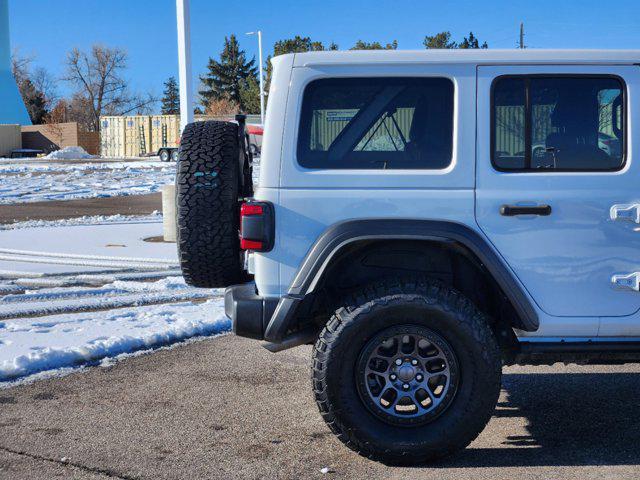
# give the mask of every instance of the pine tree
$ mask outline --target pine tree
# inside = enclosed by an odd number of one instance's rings
[[[445,31],[436,34],[432,36],[426,36],[423,43],[426,49],[453,49],[458,47],[455,41],[451,41],[451,34],[449,31]]]
[[[43,93],[37,89],[31,80],[27,78],[20,82],[19,89],[31,121],[35,125],[44,123],[45,119],[47,115],[46,104],[47,103]]]
[[[245,52],[239,48],[239,44],[235,35],[225,38],[225,45],[218,62],[210,57],[206,74],[200,77],[204,89],[199,92],[202,98],[205,108],[209,101],[225,98],[238,104],[241,110],[245,112],[245,106],[242,101],[241,94],[242,85],[250,78],[256,79],[257,71],[255,64],[255,58],[247,62]]]
[[[383,45],[379,42],[366,42],[359,39],[354,46],[349,50],[396,50],[398,46],[397,40],[394,40],[390,43]]]
[[[301,37],[297,35],[294,38],[280,40],[274,43],[274,56],[290,53],[298,53],[312,51],[322,51],[326,49],[323,43],[319,41],[312,41],[310,37]],[[331,50],[336,50],[338,46],[332,43],[329,48]],[[335,49],[331,47],[335,45]]]
[[[323,51],[327,50],[334,51],[338,50],[338,46],[335,42],[331,42],[327,48],[321,41],[314,41],[309,37],[303,37],[296,35],[295,37],[276,41],[274,45],[273,54],[267,57],[265,69],[266,70],[265,89],[265,94],[268,95],[272,74],[272,70],[271,59],[276,56],[291,53],[300,53],[312,51]]]
[[[459,44],[458,48],[463,49],[487,49],[488,47],[486,40],[480,47],[478,39],[474,36],[473,32],[470,32],[469,37],[464,37],[463,41]]]
[[[180,103],[178,85],[176,79],[172,75],[164,84],[163,96],[161,102],[161,113],[164,115],[176,115],[180,113]]]
[[[464,37],[462,42],[459,43],[451,40],[451,33],[448,31],[444,31],[431,36],[426,36],[423,42],[425,48],[430,49],[487,49],[488,45],[486,41],[480,46],[479,41],[471,31],[468,37]]]
[[[250,114],[260,114],[260,93],[258,81],[254,77],[249,77],[241,86],[240,94],[245,113]]]

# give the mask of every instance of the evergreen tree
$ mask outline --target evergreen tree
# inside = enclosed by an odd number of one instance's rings
[[[451,41],[451,34],[449,31],[445,31],[436,34],[432,36],[426,36],[423,43],[426,49],[453,49],[458,47],[455,41]]]
[[[206,74],[200,78],[204,88],[200,92],[205,108],[209,101],[225,98],[239,105],[241,110],[245,110],[240,93],[242,85],[250,78],[256,79],[257,73],[254,58],[247,62],[245,52],[240,49],[236,36],[232,34],[229,38],[225,37],[225,45],[218,62],[210,57]]]
[[[301,37],[297,35],[293,38],[280,40],[274,43],[274,56],[290,53],[298,53],[312,51],[324,51],[326,49],[322,42],[318,41],[313,41],[308,37]],[[331,50],[337,50],[337,45],[332,42],[328,49]]]
[[[464,37],[462,42],[458,43],[451,40],[451,33],[448,31],[444,31],[431,36],[426,36],[423,42],[425,48],[430,49],[487,49],[488,45],[486,41],[480,45],[478,40],[471,31],[468,37]]]
[[[397,40],[393,40],[392,42],[387,44],[383,46],[380,42],[366,42],[359,39],[354,46],[349,50],[396,50],[398,46]]]
[[[176,115],[180,113],[180,102],[178,86],[176,79],[172,75],[164,84],[163,96],[161,100],[161,113],[164,115]]]
[[[250,77],[241,85],[240,96],[241,100],[244,107],[243,111],[248,114],[260,114],[260,91],[258,82],[254,77]]]
[[[488,47],[486,40],[480,47],[478,40],[471,31],[468,37],[464,37],[463,41],[459,44],[458,48],[463,49],[487,49]]]
[[[43,124],[48,113],[46,109],[46,100],[43,93],[37,89],[30,79],[26,78],[20,82],[19,89],[24,103],[28,112],[30,119],[33,124]]]
[[[271,58],[280,55],[291,53],[300,53],[312,51],[323,51],[327,50],[334,51],[338,50],[338,45],[332,41],[327,48],[321,41],[314,41],[309,37],[301,37],[297,34],[295,37],[276,41],[274,45],[274,50],[273,55],[268,55],[265,68],[266,72],[265,87],[265,94],[268,94],[272,73]]]

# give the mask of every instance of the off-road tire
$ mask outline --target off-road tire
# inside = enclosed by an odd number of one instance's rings
[[[448,286],[428,280],[393,280],[369,286],[349,298],[332,316],[319,336],[314,348],[312,377],[314,394],[321,414],[327,424],[343,443],[363,456],[389,464],[402,465],[416,465],[439,459],[465,447],[475,439],[484,428],[492,415],[499,395],[501,382],[501,358],[499,348],[485,316],[467,298]],[[428,423],[417,426],[398,426],[383,421],[366,408],[356,386],[355,365],[364,346],[380,332],[395,325],[409,324],[427,328],[444,338],[452,348],[460,368],[457,390],[447,409]]]
[[[218,288],[240,283],[246,279],[242,265],[238,235],[239,223],[239,180],[240,176],[238,127],[235,123],[216,121],[190,123],[186,127],[181,138],[176,179],[177,241],[180,264],[185,281],[190,285],[206,288]]]

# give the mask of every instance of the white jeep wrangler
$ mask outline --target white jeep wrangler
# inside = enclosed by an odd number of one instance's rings
[[[188,125],[181,140],[177,182],[179,251],[185,279],[199,287],[226,287],[225,308],[237,335],[262,340],[272,352],[313,342],[313,390],[322,416],[339,439],[360,454],[389,463],[414,464],[437,459],[468,445],[482,430],[492,415],[500,390],[502,364],[568,362],[605,363],[640,361],[640,163],[632,159],[640,115],[640,51],[451,50],[447,51],[379,51],[302,53],[275,57],[258,184],[252,186],[252,161],[242,123],[205,122]]]

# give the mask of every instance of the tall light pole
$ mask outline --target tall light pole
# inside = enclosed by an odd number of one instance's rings
[[[263,64],[262,41],[262,34],[261,30],[253,32],[247,32],[247,35],[256,35],[256,33],[258,37],[259,57],[259,78],[260,100],[260,108],[261,122],[264,126],[264,93],[265,95],[263,84]]]
[[[193,94],[191,62],[190,27],[190,0],[176,0],[178,44],[179,76],[180,106],[180,131],[182,132],[187,124],[193,122]]]

